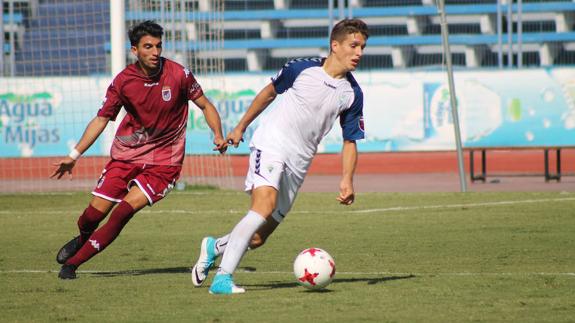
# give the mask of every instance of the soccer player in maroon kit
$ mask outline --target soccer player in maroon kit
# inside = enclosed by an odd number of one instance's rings
[[[152,205],[166,196],[174,186],[180,174],[185,151],[185,136],[188,114],[188,100],[192,100],[202,111],[214,135],[214,150],[224,153],[227,146],[222,134],[220,117],[215,107],[204,95],[202,89],[188,69],[168,59],[161,57],[163,28],[151,20],[135,25],[129,32],[132,53],[137,57],[137,62],[128,66],[118,74],[108,88],[102,107],[87,126],[79,142],[68,156],[55,164],[57,168],[51,176],[59,179],[67,173],[71,174],[77,160],[95,141],[103,131],[110,120],[114,120],[123,106],[127,113],[118,128],[111,149],[111,159],[105,167],[92,193],[93,198],[77,222],[81,234],[64,245],[58,253],[57,262],[63,264],[58,276],[62,279],[74,279],[78,267],[111,244],[135,213],[147,205]],[[97,230],[99,223],[112,211],[107,222]]]

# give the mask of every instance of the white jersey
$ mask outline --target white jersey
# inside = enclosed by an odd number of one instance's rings
[[[322,67],[324,59],[316,58],[310,59],[298,59],[288,62],[272,80],[276,93],[281,94],[272,110],[263,117],[253,135],[250,146],[276,155],[285,162],[288,167],[303,179],[317,150],[318,145],[331,129],[335,121],[339,116],[344,140],[356,140],[364,138],[363,119],[363,93],[351,73],[347,73],[346,78],[336,79],[328,75]]]

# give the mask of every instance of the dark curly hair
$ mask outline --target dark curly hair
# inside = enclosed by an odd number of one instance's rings
[[[144,36],[149,35],[160,39],[163,35],[163,30],[162,26],[151,20],[148,20],[135,25],[131,28],[128,33],[129,38],[131,46],[137,46],[140,40]]]

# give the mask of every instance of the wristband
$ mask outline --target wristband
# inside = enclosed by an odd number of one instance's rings
[[[81,154],[77,149],[73,148],[69,154],[68,157],[69,157],[74,160],[77,160],[81,155]]]

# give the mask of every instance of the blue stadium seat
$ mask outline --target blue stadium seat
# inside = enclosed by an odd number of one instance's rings
[[[262,10],[226,10],[223,14],[224,21],[282,20],[297,19],[326,19],[330,16],[327,8],[314,8],[312,9],[286,9],[280,10],[276,9]],[[354,17],[363,19],[373,17],[400,17],[425,16],[436,16],[438,13],[436,6],[413,6],[375,7],[361,7],[353,8],[352,12]],[[523,3],[522,7],[522,13],[567,12],[575,12],[575,2],[567,1],[556,1],[552,2]],[[447,15],[464,15],[497,14],[497,4],[487,4],[458,5],[446,6],[445,11]],[[128,11],[126,14],[126,20],[145,19],[161,20],[161,13],[158,11]],[[210,21],[213,17],[213,13],[201,12],[188,12],[185,16],[186,21]],[[513,10],[517,11],[517,5],[513,4]],[[175,19],[182,19],[179,15]]]
[[[246,70],[277,69],[290,57],[317,55],[328,51],[328,13],[326,0],[225,0],[225,10],[221,17],[224,22],[224,51],[228,70]],[[96,62],[104,60],[110,49],[109,38],[109,15],[96,13],[108,12],[109,0],[101,0],[72,2],[61,0],[40,1],[37,14],[32,21],[20,15],[21,23],[27,25],[28,29],[17,52],[17,63],[28,64],[21,71],[33,70],[29,64],[39,64],[43,55],[54,59],[50,66],[39,70],[48,75],[64,70],[68,73],[85,73],[87,64],[81,58],[90,57]],[[362,0],[352,11],[354,17],[364,19],[369,25],[371,34],[361,68],[414,67],[441,63],[441,36],[437,8],[423,0]],[[522,42],[525,46],[523,55],[531,64],[542,65],[553,64],[554,59],[561,63],[575,63],[575,56],[565,55],[569,48],[575,48],[575,1],[524,0],[522,7],[524,20]],[[496,48],[498,41],[494,25],[497,9],[496,0],[445,0],[454,64],[475,67],[496,65]],[[186,24],[203,24],[214,20],[214,12],[202,12],[196,2],[193,11],[173,17],[178,23],[183,19]],[[161,11],[148,9],[150,11],[126,11],[127,23],[149,19],[162,21]],[[166,43],[164,48],[183,47],[193,52],[205,50],[192,41],[174,44]],[[105,72],[106,65],[96,64],[95,73]],[[518,42],[517,35],[513,35],[512,42]],[[503,15],[507,13],[507,6],[503,6]],[[513,3],[512,9],[516,13],[517,5]],[[502,40],[505,46],[507,39],[505,34]],[[4,50],[15,50],[5,45]],[[79,68],[76,72],[68,69]]]
[[[109,23],[109,0],[80,1],[72,2],[61,0],[40,1],[35,15],[23,19],[28,26],[24,35],[21,48],[16,51],[16,73],[20,76],[84,75],[103,74],[107,71],[106,59],[107,53],[103,45],[110,40]]]
[[[99,74],[95,73],[106,63],[106,59],[97,59],[77,61],[40,62],[29,62],[18,64],[16,67],[16,71],[17,75],[41,75],[48,76],[52,75],[63,76],[77,76]]]
[[[97,12],[109,12],[109,1],[88,1],[80,2],[68,1],[50,2],[44,1],[39,9],[40,13],[44,16],[55,16],[72,15],[76,15],[84,13]]]
[[[47,30],[32,30],[27,33],[24,41],[25,45],[23,50],[29,49],[33,50],[37,50],[37,48],[48,48],[61,49],[64,51],[69,48],[75,48],[88,46],[92,47],[96,46],[101,47],[103,52],[104,48],[97,44],[103,44],[108,41],[110,37],[109,32],[104,32],[100,31],[96,32],[92,31],[64,30]]]
[[[12,15],[8,14],[9,13],[4,13],[2,17],[4,25],[5,24],[13,22],[17,24],[21,24],[23,21],[23,14],[20,12],[16,12]]]
[[[16,49],[12,48],[9,42],[9,38],[11,34],[15,39],[15,47],[17,48],[21,46],[21,42],[25,30],[23,14],[20,12],[15,12],[12,14],[4,13],[2,17],[3,25],[3,29],[1,34],[5,40],[3,51],[4,54],[10,54],[11,51]]]
[[[105,56],[105,50],[99,46],[97,47],[69,47],[65,49],[43,49],[29,50],[17,52],[17,58],[24,62],[28,61],[49,62],[60,61],[64,62],[77,61],[83,61]]]
[[[279,68],[288,57],[283,55],[299,56],[316,55],[327,50],[328,22],[329,13],[324,0],[293,0],[284,2],[285,6],[272,8],[273,0],[255,1],[226,1],[226,10],[222,15],[224,22],[224,49],[229,65],[252,70]],[[434,5],[424,5],[421,0],[363,0],[360,7],[353,7],[353,16],[363,19],[369,24],[371,36],[365,55],[372,58],[366,61],[377,61],[373,58],[378,56],[388,63],[390,57],[402,57],[403,63],[394,62],[389,66],[361,64],[368,67],[403,67],[418,66],[427,60],[433,62],[441,52],[441,35],[437,9]],[[495,20],[497,8],[496,0],[447,0],[446,12],[449,22],[450,41],[455,47],[452,51],[456,61],[468,66],[492,66],[498,64],[492,59],[497,41]],[[545,51],[545,44],[560,44],[551,46],[560,51],[554,56],[561,55],[563,44],[575,44],[572,23],[575,19],[575,1],[533,1],[525,0],[522,6],[524,32],[522,40],[527,46],[523,55],[530,60]],[[213,13],[195,11],[183,16],[186,21],[196,23],[207,22],[214,18]],[[159,19],[161,14],[156,11],[139,12],[131,11],[126,14],[128,20]],[[192,42],[185,44],[191,51],[201,50]],[[485,58],[481,63],[464,63],[477,61],[480,56]],[[239,64],[242,58],[246,58],[247,64]],[[506,14],[508,8],[504,5],[501,10]],[[517,12],[517,5],[513,4],[512,10]],[[538,58],[537,64],[545,62]],[[503,43],[508,41],[504,34]],[[283,1],[275,1],[276,6]],[[259,62],[251,65],[254,59]],[[513,41],[518,42],[515,34]]]
[[[38,16],[29,22],[29,26],[31,30],[42,28],[50,28],[50,29],[66,27],[66,29],[70,29],[75,28],[85,30],[98,30],[102,28],[107,28],[109,25],[109,16],[96,13],[88,13],[90,14],[70,15]]]
[[[270,9],[274,9],[274,0],[252,0],[248,1],[242,0],[224,0],[224,7],[228,10],[246,10],[248,11],[253,10]]]

